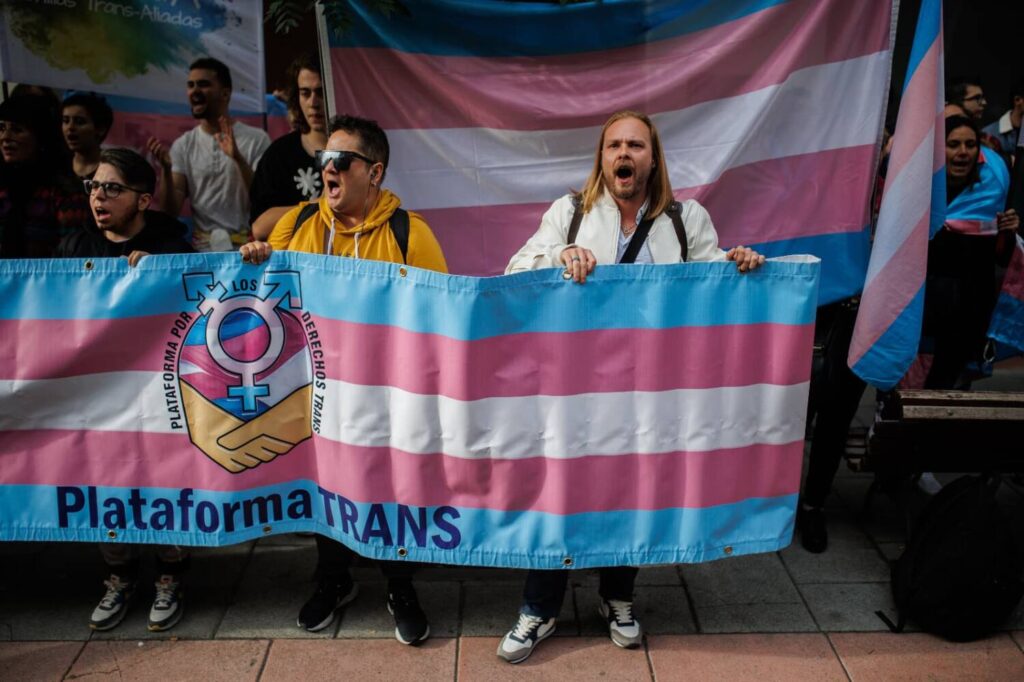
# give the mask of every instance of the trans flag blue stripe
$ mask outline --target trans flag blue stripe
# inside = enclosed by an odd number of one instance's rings
[[[59,487],[38,485],[8,485],[0,499],[0,541],[75,541],[218,546],[242,542],[272,534],[311,531],[331,536],[371,558],[517,568],[551,569],[665,563],[693,563],[746,554],[780,550],[791,543],[797,495],[749,499],[733,504],[699,508],[584,513],[564,516],[539,512],[511,512],[455,507],[403,507],[392,503],[377,505],[339,500],[333,493],[321,494],[315,482],[302,480],[239,492],[222,492],[186,489],[188,504],[183,506],[183,490],[162,488]],[[159,525],[173,524],[173,529],[151,528],[161,510]],[[643,538],[643,545],[630,546],[630,538]],[[231,533],[224,530],[229,516],[234,524]],[[118,508],[124,510],[123,523],[114,514]],[[345,505],[347,520],[338,512]],[[186,517],[189,530],[182,530]]]
[[[151,256],[130,270],[125,259],[26,261],[0,261],[0,319],[113,319],[196,311],[196,303],[185,299],[182,276],[187,273],[214,273],[231,295],[236,285],[262,279],[264,270],[288,270],[301,272],[302,308],[316,316],[358,323],[390,324],[406,330],[470,340],[515,332],[564,332],[608,328],[661,328],[763,323],[808,324],[814,320],[814,306],[804,304],[817,290],[806,282],[818,280],[818,261],[771,261],[753,274],[740,274],[730,262],[708,262],[674,265],[631,265],[599,267],[583,286],[562,279],[560,270],[550,269],[492,278],[453,276],[387,263],[280,251],[260,267],[243,264],[237,254],[203,254]],[[741,291],[739,306],[716,305],[733,288]],[[537,295],[523,296],[521,288],[531,288]],[[655,287],[664,290],[651,296]]]
[[[607,50],[652,42],[703,30],[782,4],[786,0],[608,0],[570,4],[550,3],[513,3],[495,0],[420,0],[407,4],[409,15],[396,12],[386,15],[368,9],[365,2],[352,0],[353,25],[340,35],[330,35],[331,47],[355,47],[388,48],[406,52],[443,56],[507,57],[555,55]]]

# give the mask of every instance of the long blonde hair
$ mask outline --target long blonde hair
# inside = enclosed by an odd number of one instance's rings
[[[597,147],[592,171],[583,189],[580,193],[584,213],[589,212],[601,194],[606,189],[602,172],[602,153],[606,132],[611,125],[620,120],[633,117],[646,125],[650,133],[652,148],[653,173],[648,178],[649,207],[646,216],[653,219],[663,213],[674,200],[661,142],[656,128],[648,116],[633,110],[623,110],[613,114],[604,124]]]

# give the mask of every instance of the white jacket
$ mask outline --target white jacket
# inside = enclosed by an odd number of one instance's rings
[[[559,254],[567,247],[568,232],[574,210],[571,195],[565,195],[554,202],[543,217],[539,229],[511,259],[504,274],[544,268],[563,267]],[[595,203],[591,211],[584,215],[574,245],[592,250],[599,265],[615,263],[620,231],[620,211],[614,200],[605,191]],[[707,211],[696,200],[683,201],[681,213],[688,241],[687,261],[705,261],[724,260],[725,252],[718,247],[717,234]],[[655,264],[680,263],[680,246],[670,217],[663,213],[653,223],[646,241]]]

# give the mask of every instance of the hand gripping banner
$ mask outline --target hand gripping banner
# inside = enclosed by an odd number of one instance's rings
[[[799,486],[819,263],[808,257],[774,260],[752,274],[740,275],[732,263],[600,267],[584,286],[565,281],[555,269],[484,279],[450,276],[392,264],[279,252],[264,266],[243,265],[236,255],[149,256],[134,270],[123,259],[1,262],[0,270],[0,539],[224,545],[276,533],[311,530],[337,539],[368,557],[476,565],[545,568],[704,561],[788,546]]]

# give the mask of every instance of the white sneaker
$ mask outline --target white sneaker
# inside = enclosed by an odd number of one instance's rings
[[[613,642],[620,647],[629,649],[638,647],[642,641],[643,633],[640,625],[633,615],[632,610],[633,603],[628,601],[610,600],[602,600],[599,606],[599,612],[608,622],[610,636]]]
[[[497,651],[498,657],[513,664],[526,660],[532,653],[538,643],[555,632],[555,618],[546,619],[521,613],[515,627],[504,636],[499,645]]]

